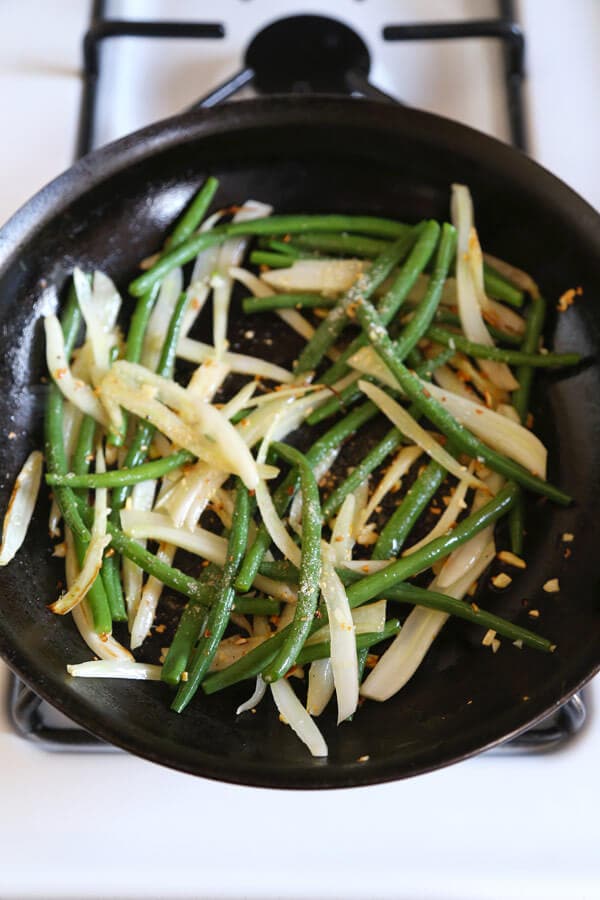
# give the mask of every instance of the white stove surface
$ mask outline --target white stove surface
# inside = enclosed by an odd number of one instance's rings
[[[286,793],[229,786],[186,776],[124,754],[96,755],[48,754],[16,736],[0,708],[0,898],[16,898],[399,898],[409,900],[479,900],[486,898],[531,898],[589,900],[600,896],[600,870],[597,853],[597,758],[600,745],[600,684],[597,679],[589,689],[590,723],[566,750],[534,757],[483,756],[429,775],[391,785],[326,793]],[[204,43],[119,40],[109,42],[97,138],[103,142],[187,106],[238,67],[247,37],[267,21],[292,12],[326,12],[355,25],[377,56],[371,76],[376,84],[410,103],[459,119],[503,138],[507,137],[503,96],[494,79],[500,71],[500,53],[482,43],[437,44],[432,68],[431,46],[383,44],[378,37],[382,23],[487,16],[495,6],[486,0],[341,0],[337,3],[222,0],[218,5],[182,0],[118,0],[109,9],[116,17],[225,20],[228,39]],[[0,222],[72,160],[78,110],[80,47],[90,8],[80,0],[6,0],[0,7],[0,108],[2,115]],[[600,127],[595,116],[600,94],[600,58],[597,52],[600,6],[596,1],[522,0],[520,11],[527,38],[529,119],[532,154],[600,208]],[[0,664],[0,694],[7,682],[7,670]]]

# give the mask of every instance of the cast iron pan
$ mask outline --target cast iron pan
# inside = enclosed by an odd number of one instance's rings
[[[277,211],[365,212],[412,220],[447,217],[449,185],[456,180],[471,185],[483,244],[488,250],[534,272],[550,301],[572,285],[583,284],[585,296],[566,314],[551,318],[547,336],[558,350],[574,349],[592,357],[600,344],[600,217],[564,184],[514,150],[465,127],[421,112],[353,99],[290,97],[236,103],[162,122],[88,156],[35,196],[0,233],[0,480],[0,508],[5,508],[13,478],[29,450],[41,445],[44,371],[40,316],[54,306],[74,264],[106,270],[123,287],[134,275],[138,261],[159,247],[166,229],[209,172],[220,179],[218,206],[253,197],[275,204]],[[523,600],[542,612],[534,625],[559,644],[553,656],[518,650],[505,640],[498,655],[480,647],[481,630],[450,622],[410,685],[386,705],[364,704],[352,723],[336,729],[332,715],[320,719],[330,748],[330,759],[315,761],[277,717],[268,698],[254,714],[235,718],[234,709],[251,691],[250,684],[209,698],[200,696],[182,716],[168,712],[170,690],[162,684],[69,680],[64,663],[90,658],[71,621],[51,615],[45,607],[55,596],[62,565],[50,557],[46,509],[41,504],[25,545],[15,561],[0,573],[0,652],[14,671],[39,694],[97,736],[149,759],[191,773],[232,782],[273,787],[317,788],[369,784],[427,772],[488,748],[536,722],[577,690],[600,666],[597,525],[600,500],[600,367],[594,362],[567,377],[539,378],[535,422],[550,451],[550,477],[573,495],[576,502],[567,510],[533,503],[527,540],[528,569],[516,578],[513,589],[487,597],[487,606],[524,624],[531,624]],[[271,331],[273,357],[288,360],[296,348],[286,330]],[[264,352],[265,328],[275,327],[255,318],[255,352]],[[571,559],[564,560],[559,536],[567,530],[575,534]],[[540,586],[550,577],[560,577],[561,593],[544,595]],[[248,325],[239,320],[233,328],[240,340]]]

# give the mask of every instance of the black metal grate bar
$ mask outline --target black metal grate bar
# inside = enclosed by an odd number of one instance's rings
[[[244,68],[192,105],[188,111],[191,111],[213,107],[225,101],[237,93],[244,87],[249,84],[254,80],[255,74],[251,68]]]
[[[382,32],[384,40],[395,41],[453,40],[462,39],[496,39],[502,41],[504,48],[504,72],[507,95],[507,111],[512,143],[524,152],[527,148],[522,93],[522,85],[524,73],[525,40],[520,26],[512,20],[512,3],[500,3],[502,18],[456,22],[432,23],[419,23],[404,25],[390,25],[385,27]]]
[[[100,3],[99,8],[94,7],[92,24],[84,38],[83,46],[84,80],[76,154],[77,158],[83,156],[92,148],[94,141],[94,128],[98,79],[100,68],[100,47],[103,41],[109,38],[126,37],[179,39],[222,39],[225,35],[224,25],[217,23],[157,22],[110,20],[102,18],[104,5]]]

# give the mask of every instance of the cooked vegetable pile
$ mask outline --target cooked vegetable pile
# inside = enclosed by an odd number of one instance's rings
[[[483,645],[497,652],[502,638],[544,653],[556,649],[552,641],[480,607],[471,597],[497,555],[507,569],[493,580],[502,589],[526,564],[522,558],[526,491],[566,506],[571,498],[546,480],[547,450],[531,429],[530,390],[536,368],[575,366],[580,356],[548,352],[542,345],[545,303],[530,275],[481,252],[468,188],[452,186],[451,224],[426,221],[411,225],[371,216],[273,215],[270,207],[254,201],[206,215],[219,185],[209,177],[158,253],[142,263],[143,271],[128,288],[134,299],[125,336],[120,329],[121,296],[107,274],[76,271],[62,315],[45,317],[47,365],[51,379],[45,425],[45,454],[34,450],[18,477],[4,525],[0,564],[8,564],[23,542],[39,489],[44,459],[52,498],[49,533],[58,540],[54,553],[65,557],[67,589],[49,608],[72,619],[95,659],[66,667],[72,676],[159,679],[174,687],[172,709],[181,714],[201,687],[208,695],[244,680],[256,679],[254,691],[236,714],[255,709],[269,687],[281,717],[317,757],[328,752],[315,720],[336,693],[338,723],[353,717],[361,697],[383,702],[408,683],[450,615],[483,627]],[[246,355],[229,350],[230,308],[235,282],[244,286],[249,339],[277,316],[304,341],[300,353],[290,352],[287,368],[263,358],[267,353]],[[134,660],[149,635],[165,631],[156,618],[165,585],[182,599],[179,623],[158,665]],[[197,340],[195,322],[212,302],[212,344]],[[507,516],[511,547],[497,554],[495,524]],[[340,463],[349,440],[364,448],[354,467]],[[292,676],[303,678],[308,667],[306,703],[292,689]]]

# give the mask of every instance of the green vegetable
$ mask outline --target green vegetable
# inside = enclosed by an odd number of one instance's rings
[[[295,661],[313,625],[320,590],[319,586],[321,571],[321,526],[322,520],[318,487],[310,463],[304,455],[294,448],[276,441],[270,446],[276,453],[299,470],[303,497],[301,559],[298,596],[294,612],[294,617],[283,645],[272,662],[263,670],[263,677],[266,682],[275,681],[284,676]]]
[[[219,183],[216,178],[209,176],[175,226],[167,245],[171,249],[185,243],[199,226],[204,218],[218,188]]]
[[[538,349],[544,326],[546,313],[546,302],[542,296],[532,298],[528,313],[525,333],[521,349],[524,354],[535,354]],[[519,366],[515,374],[519,387],[512,395],[512,402],[523,423],[527,420],[532,383],[535,372],[531,365],[526,364]],[[509,521],[509,529],[512,551],[519,556],[522,552],[525,523],[525,516],[524,501],[521,497],[511,514]]]
[[[473,357],[493,360],[522,367],[545,368],[570,367],[578,364],[581,360],[580,354],[575,353],[563,354],[551,353],[543,354],[507,349],[484,345],[472,342],[460,335],[432,326],[426,336],[437,342],[454,348]],[[518,394],[519,389],[512,394]]]
[[[345,328],[353,314],[353,306],[365,298],[369,298],[387,277],[393,268],[408,251],[413,241],[413,233],[409,232],[390,245],[373,263],[369,270],[361,274],[336,306],[331,309],[328,315],[320,324],[300,354],[294,370],[298,374],[314,370]]]
[[[62,473],[67,472],[67,462],[63,440],[63,414],[64,406],[62,394],[52,379],[49,386],[44,426],[45,430],[45,458],[48,471]],[[78,510],[76,497],[69,488],[57,487],[53,492],[66,526],[72,531],[79,564],[82,565],[91,539],[90,533],[82,521]],[[110,633],[112,626],[112,619],[102,579],[96,578],[87,595],[95,629],[99,634]],[[66,358],[70,356],[81,325],[81,316],[74,287],[72,287],[61,318]]]
[[[90,489],[124,487],[133,485],[144,481],[157,479],[182,466],[194,461],[194,455],[185,450],[180,450],[167,457],[141,464],[132,468],[123,468],[102,473],[84,474],[78,474],[74,464],[72,472],[61,475],[51,473],[46,476],[46,483],[50,485],[64,485],[76,488],[86,488]]]
[[[456,245],[456,232],[452,226],[446,223],[443,226],[433,273],[430,279],[426,293],[415,314],[403,330],[395,345],[397,357],[401,361],[412,352],[430,324],[438,306],[449,267],[454,257]],[[439,234],[437,223],[429,223],[414,251],[416,259],[408,273],[402,273],[390,293],[383,298],[378,311],[382,323],[387,324],[391,321],[434,248]],[[307,418],[308,424],[316,424],[335,412],[340,408],[342,401],[348,405],[360,395],[360,389],[355,385],[351,385],[339,398],[335,397],[322,406]],[[354,352],[368,343],[368,338],[364,334],[351,343]],[[428,226],[436,224],[437,231]],[[348,352],[347,359],[353,354]],[[403,281],[399,288],[398,281]],[[330,369],[329,378],[333,377]]]
[[[288,216],[282,215],[219,226],[208,232],[193,236],[177,247],[165,254],[146,272],[136,278],[129,286],[130,293],[134,296],[141,296],[159,282],[173,269],[189,262],[207,247],[221,244],[228,236],[239,235],[267,235],[300,233],[304,231],[325,230],[358,231],[366,233],[380,234],[390,237],[397,238],[411,231],[410,226],[387,219],[365,216],[320,215]]]
[[[372,558],[378,560],[388,559],[399,555],[408,536],[419,518],[429,504],[444,479],[446,472],[444,468],[434,460],[430,460],[384,526],[373,549]]]
[[[375,405],[368,401],[348,414],[344,419],[337,423],[316,441],[306,455],[311,465],[315,465],[334,448],[368,421],[376,416],[378,411]],[[236,589],[243,593],[250,590],[265,554],[271,543],[271,539],[265,527],[261,525],[254,541],[247,553],[236,582]],[[279,516],[284,515],[297,489],[298,477],[296,471],[291,471],[273,493],[274,504]]]
[[[334,306],[336,301],[331,298],[326,298],[319,294],[309,293],[300,293],[296,294],[276,294],[263,297],[250,297],[243,299],[242,306],[245,314],[249,314],[286,308],[330,308]]]
[[[356,304],[356,314],[372,345],[391,372],[406,395],[417,407],[422,415],[427,417],[436,427],[450,439],[460,452],[464,452],[472,457],[482,459],[489,467],[533,492],[540,494],[562,505],[568,505],[572,499],[562,491],[529,472],[522,466],[490,448],[457,422],[444,406],[432,397],[425,394],[420,379],[412,373],[397,359],[394,345],[382,324],[373,306],[367,301]]]
[[[208,670],[228,623],[235,598],[233,584],[243,557],[246,545],[250,513],[250,503],[248,490],[238,478],[235,503],[225,562],[216,595],[211,606],[206,623],[206,627],[194,652],[188,672],[188,680],[181,684],[173,702],[171,708],[180,713],[184,710],[194,695]]]
[[[284,640],[284,631],[273,634],[271,638],[262,643],[236,662],[222,671],[213,673],[206,678],[203,684],[203,689],[206,694],[212,694],[241,681],[254,677],[272,662]],[[362,634],[356,636],[357,651],[368,648],[393,636],[401,629],[398,620],[393,619],[386,623],[382,632],[378,632]],[[330,641],[319,643],[302,648],[297,661],[300,666],[321,658],[328,658],[331,654]]]

